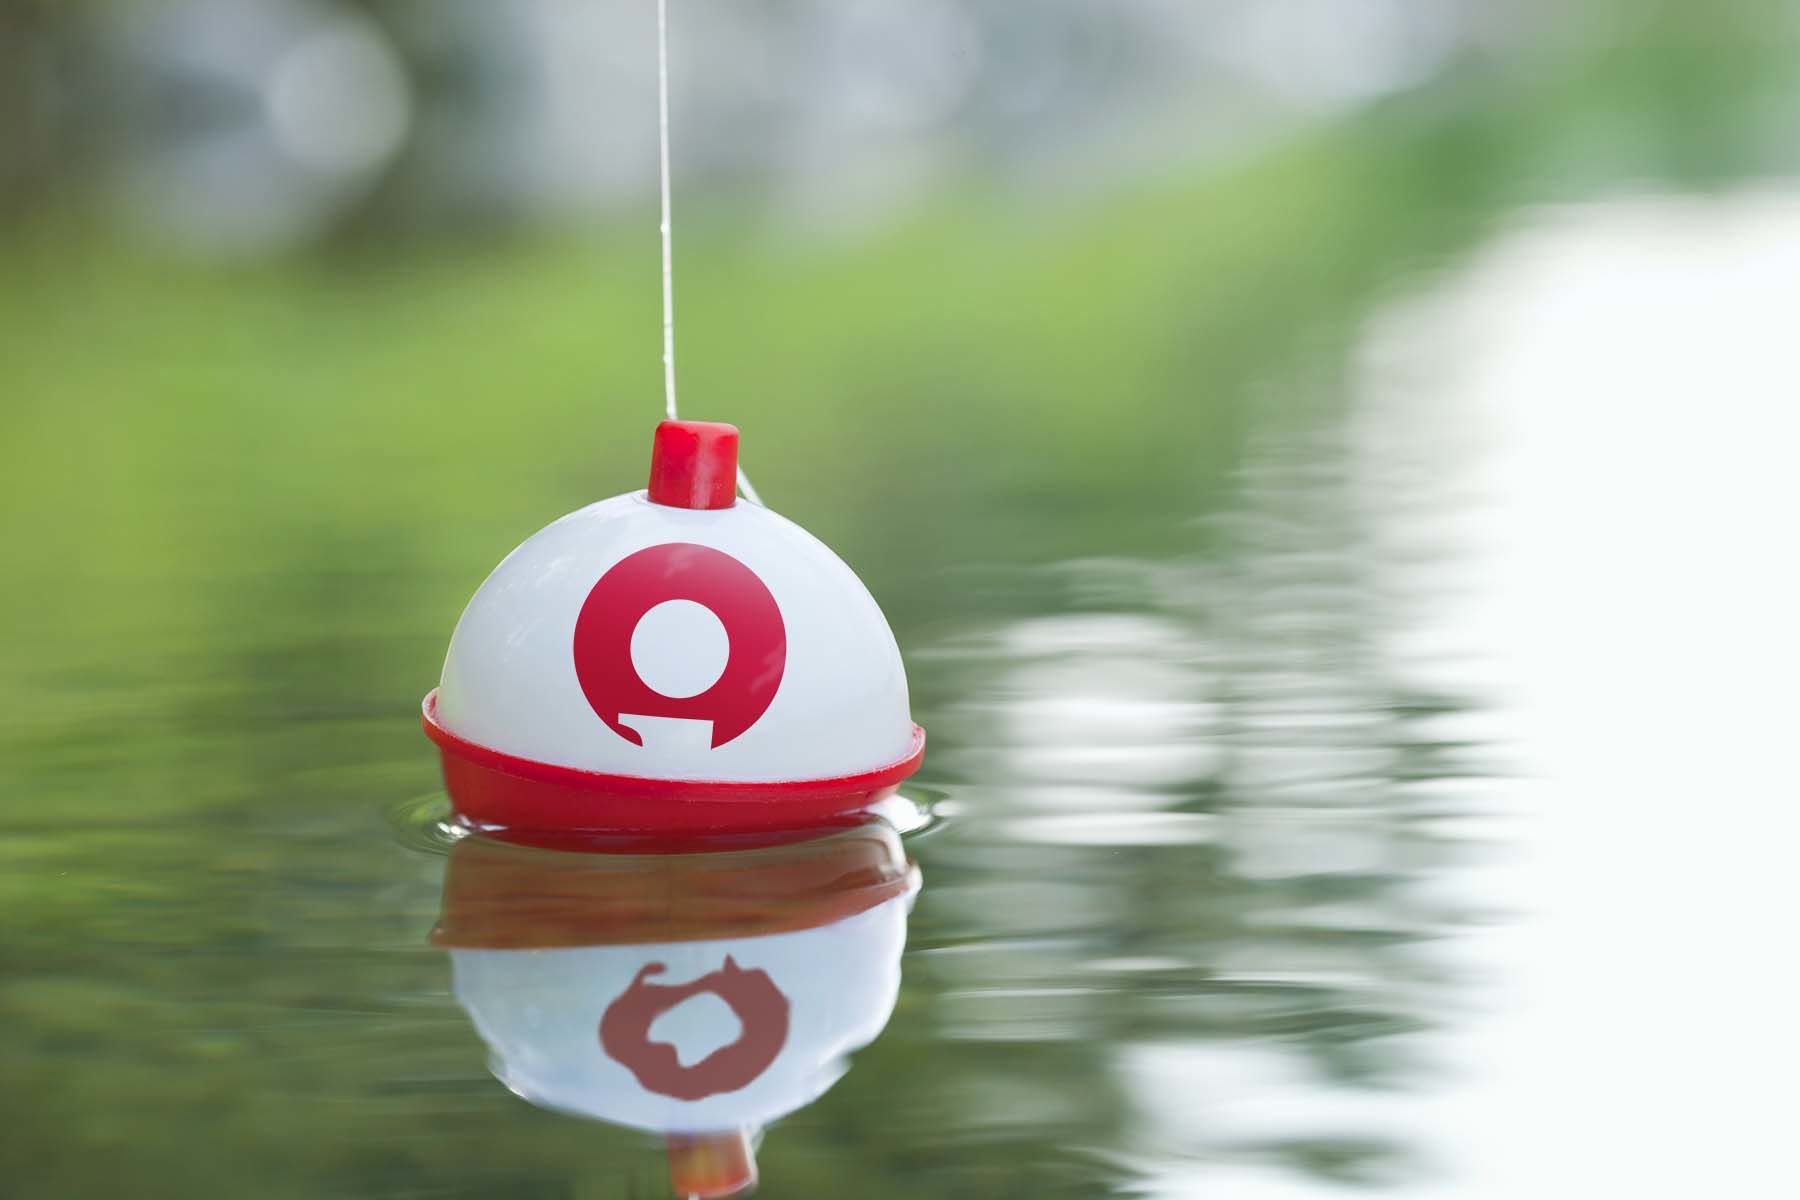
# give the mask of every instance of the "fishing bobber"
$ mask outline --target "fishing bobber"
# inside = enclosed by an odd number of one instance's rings
[[[520,830],[696,830],[798,825],[875,804],[918,767],[925,734],[911,721],[904,667],[886,619],[854,573],[824,545],[789,520],[736,496],[738,430],[715,422],[665,421],[656,430],[648,490],[601,501],[558,520],[523,543],[482,584],[455,627],[439,686],[424,701],[424,728],[439,747],[453,806],[471,824]]]
[[[896,1002],[907,916],[920,879],[890,826],[872,818],[823,836],[748,850],[638,855],[579,853],[468,836],[453,847],[445,879],[442,917],[432,939],[451,953],[454,993],[491,1051],[492,1070],[509,1089],[533,1104],[661,1135],[666,1141],[674,1190],[679,1197],[736,1195],[756,1182],[753,1139],[760,1128],[820,1097],[847,1068],[846,1056],[879,1036]]]

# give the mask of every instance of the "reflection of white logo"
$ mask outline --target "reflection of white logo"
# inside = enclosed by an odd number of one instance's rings
[[[455,994],[492,1050],[495,1074],[532,1103],[660,1133],[707,1131],[766,1124],[819,1096],[846,1068],[845,1054],[873,1039],[887,1021],[897,995],[908,908],[917,877],[903,861],[898,840],[885,833],[824,854],[741,874],[715,861],[668,877],[662,868],[677,858],[598,860],[592,873],[570,855],[534,889],[526,872],[539,853],[495,848],[483,838],[468,838],[454,847],[439,941],[451,949]],[[651,932],[674,939],[734,923],[768,931],[732,938],[617,945],[586,944],[606,937]],[[786,849],[735,853],[721,858],[787,857]],[[854,915],[828,919],[848,907]]]

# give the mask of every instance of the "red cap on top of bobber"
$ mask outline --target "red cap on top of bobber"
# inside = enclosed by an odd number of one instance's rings
[[[479,826],[529,832],[606,831],[681,832],[792,827],[869,807],[918,768],[925,736],[910,718],[904,667],[886,620],[853,571],[805,531],[759,504],[736,501],[738,430],[720,422],[664,421],[656,429],[648,490],[601,501],[552,523],[511,553],[478,589],[453,634],[440,686],[424,700],[424,729],[440,748],[448,790],[458,815]]]
[[[739,429],[730,424],[711,422],[669,420],[660,423],[655,432],[647,498],[654,503],[671,507],[707,510],[729,508],[736,502]]]

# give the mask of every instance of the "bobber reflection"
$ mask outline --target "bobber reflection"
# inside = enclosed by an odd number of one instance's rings
[[[846,1055],[878,1037],[896,1004],[907,916],[920,879],[891,826],[874,817],[749,848],[690,843],[685,852],[637,854],[521,845],[480,836],[465,837],[452,848],[435,942],[450,952],[455,995],[490,1048],[494,1074],[510,1089],[532,1104],[662,1135],[667,1141],[673,1191],[680,1196],[722,1197],[746,1192],[757,1180],[752,1141],[761,1127],[818,1099],[847,1068]]]

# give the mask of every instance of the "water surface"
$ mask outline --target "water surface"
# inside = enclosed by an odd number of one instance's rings
[[[1792,1078],[1789,813],[1781,750],[1791,723],[1791,478],[1766,431],[1795,273],[1746,263],[1742,246],[1800,245],[1791,198],[1757,196],[1524,214],[1480,253],[1358,311],[1346,349],[1299,373],[1268,367],[1259,387],[1332,402],[1266,404],[1223,444],[1220,477],[1181,506],[1125,504],[1127,464],[1112,461],[1087,518],[995,489],[962,541],[909,542],[908,529],[954,527],[955,507],[859,508],[845,550],[872,580],[899,632],[932,753],[898,818],[920,873],[885,1018],[846,1034],[842,1078],[763,1131],[758,1153],[767,1194],[897,1196],[1504,1196],[1731,1180],[1760,1195],[1780,1170],[1773,1085]],[[166,521],[159,541],[95,555],[70,538],[38,547],[19,572],[6,735],[10,829],[3,845],[4,1192],[25,1196],[657,1196],[670,1187],[661,1137],[515,1097],[456,994],[440,927],[451,844],[435,824],[446,808],[416,714],[457,608],[486,567],[556,509],[459,522],[430,507],[312,508],[306,501],[203,512],[205,490],[187,495],[203,549]],[[843,511],[785,503],[780,467],[754,473],[772,504],[828,531]],[[1649,332],[1712,347],[1625,371]],[[1690,383],[1730,415],[1697,425]]]

